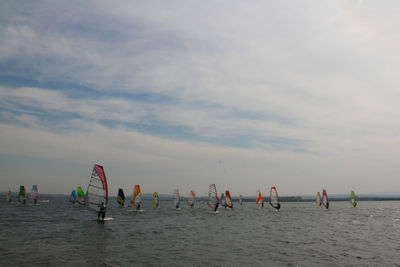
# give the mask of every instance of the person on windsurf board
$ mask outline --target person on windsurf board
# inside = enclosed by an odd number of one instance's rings
[[[214,211],[217,212],[219,204],[219,201],[217,201],[215,205]]]
[[[102,202],[101,205],[97,206],[99,207],[98,217],[98,221],[100,221],[104,221],[105,215],[105,209],[104,202]],[[101,220],[100,219],[100,215],[102,218]]]

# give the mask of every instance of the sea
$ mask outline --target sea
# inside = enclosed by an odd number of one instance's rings
[[[4,200],[0,201],[0,266],[400,266],[400,202],[392,201],[361,201],[355,209],[347,202],[331,202],[328,210],[320,208],[313,202],[294,202],[282,203],[281,212],[274,211],[268,204],[261,210],[255,203],[244,202],[242,206],[234,202],[234,210],[220,209],[218,213],[212,212],[205,203],[197,202],[192,209],[183,202],[181,210],[176,210],[170,201],[161,201],[160,209],[153,207],[151,200],[143,202],[143,212],[137,212],[130,207],[120,208],[114,199],[109,205],[106,216],[114,219],[102,223],[97,221],[97,214],[79,205],[72,205],[67,198],[50,198],[50,202],[37,205],[29,204],[25,206],[16,201],[9,203]]]

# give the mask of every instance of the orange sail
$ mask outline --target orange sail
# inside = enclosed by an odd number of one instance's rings
[[[131,200],[132,205],[136,207],[138,209],[139,209],[142,201],[141,194],[141,190],[139,185],[135,185],[135,188],[132,201]]]

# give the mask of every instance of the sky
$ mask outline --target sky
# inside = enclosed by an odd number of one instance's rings
[[[97,1],[0,1],[0,191],[17,191],[21,184],[29,190],[33,184],[38,184],[39,192],[67,194],[78,186],[87,187],[94,163],[103,165],[108,179],[110,195],[116,195],[119,187],[131,193],[135,184],[140,184],[144,193],[160,192],[170,195],[175,187],[185,196],[193,189],[200,195],[206,195],[210,184],[215,183],[219,191],[229,189],[232,195],[255,195],[258,188],[266,195],[274,184],[281,195],[313,195],[324,187],[328,193],[347,194],[353,189],[358,193],[400,193],[399,165],[400,151],[400,97],[399,52],[400,4],[396,1],[311,0],[255,1]]]

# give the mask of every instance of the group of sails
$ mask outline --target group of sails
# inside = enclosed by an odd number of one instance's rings
[[[33,185],[29,196],[28,199],[26,193],[25,186],[21,185],[19,191],[18,195],[17,200],[24,205],[28,202],[26,201],[29,200],[34,204],[38,204],[39,200],[38,186],[37,185]],[[8,202],[12,202],[12,193],[10,189],[7,194],[7,200]],[[46,201],[41,201],[44,202]]]
[[[229,190],[227,190],[218,197],[217,190],[215,184],[210,184],[207,202],[208,206],[215,211],[217,211],[220,205],[227,209],[233,209],[233,201]],[[141,211],[142,201],[142,195],[141,190],[139,185],[135,185],[133,194],[131,204],[136,210]],[[281,209],[278,196],[277,191],[275,186],[272,186],[270,192],[270,205],[277,210]],[[177,209],[181,209],[181,199],[180,194],[178,189],[174,189],[172,197],[172,202],[173,206]],[[123,189],[119,187],[117,199],[117,203],[122,207],[125,207],[125,195]],[[196,195],[194,190],[191,190],[188,197],[186,202],[188,206],[193,208],[195,204],[196,200]],[[156,208],[159,208],[160,202],[159,196],[157,192],[154,192],[152,200],[153,203]],[[260,190],[257,191],[258,197],[256,203],[263,207],[263,201]],[[239,204],[242,205],[242,197],[240,194],[239,200]]]
[[[320,192],[317,192],[316,198],[316,202],[317,206],[322,207],[323,207],[326,209],[330,208],[329,207],[329,201],[327,193],[325,189],[323,189],[322,194],[322,198]],[[356,196],[354,190],[351,190],[350,195],[350,202],[353,207],[356,207],[357,203],[356,200]]]
[[[77,191],[72,190],[69,200],[73,203],[84,205],[90,210],[99,211],[99,218],[101,213],[104,221],[108,200],[108,190],[107,181],[104,169],[101,165],[95,164],[89,182],[85,195],[81,187],[77,187]],[[216,212],[220,204],[225,208],[233,209],[233,201],[229,190],[226,190],[219,199],[215,184],[210,184],[209,189],[207,204],[210,208]],[[137,210],[141,210],[142,202],[142,193],[139,185],[135,185],[131,204]],[[269,202],[272,207],[279,211],[280,207],[279,199],[276,187],[272,186],[270,190],[270,195]],[[318,206],[322,206],[328,209],[329,207],[329,202],[326,190],[322,190],[322,198],[320,192],[317,193],[316,201]],[[39,198],[38,187],[33,184],[29,199],[35,204],[36,204]],[[178,189],[174,189],[172,202],[176,209],[180,209],[180,195]],[[26,203],[26,194],[25,187],[21,185],[19,190],[18,201],[24,204]],[[125,206],[125,198],[123,190],[121,187],[118,191],[117,201],[121,206]],[[190,207],[193,207],[196,201],[196,197],[195,192],[191,189],[187,202]],[[260,190],[257,190],[256,202],[261,208],[264,207],[264,202]],[[153,204],[157,207],[159,207],[159,196],[157,192],[154,192],[153,197]],[[351,191],[351,197],[350,201],[353,207],[357,205],[354,191]],[[11,191],[9,191],[7,197],[8,201],[11,201]],[[239,204],[242,205],[242,196],[240,195],[239,200]]]
[[[278,211],[280,210],[280,204],[278,195],[277,190],[275,186],[272,186],[270,190],[270,193],[269,204]],[[264,203],[261,192],[260,190],[257,190],[256,195],[256,204],[260,205],[259,206],[259,208],[263,208],[264,207]]]

